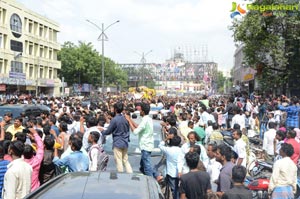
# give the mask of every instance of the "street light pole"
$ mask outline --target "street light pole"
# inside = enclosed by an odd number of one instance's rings
[[[102,75],[100,76],[102,76],[101,80],[102,78],[101,91],[104,96],[104,66],[105,68],[104,63],[104,43],[105,39],[103,29],[104,31],[104,23],[102,23],[102,32],[98,39],[98,41],[100,37],[102,34],[101,42],[102,40],[102,57],[101,61],[102,65]]]
[[[135,51],[135,53],[143,57],[141,59],[142,67],[142,85],[145,86],[144,75],[145,71],[143,70],[145,70],[146,58],[145,58],[148,54],[152,52],[152,50],[151,50],[146,53],[142,52],[144,53],[141,54]]]
[[[40,68],[40,61],[38,57],[38,64],[35,69],[35,75],[36,83],[35,81],[36,85],[35,91],[36,89],[35,93],[36,91],[36,97],[38,97],[38,93],[39,89],[38,84],[39,86],[39,75],[38,77],[39,73],[38,75]]]
[[[100,28],[98,25],[87,19],[86,21],[93,25],[99,30],[101,31],[101,33],[98,38],[99,39],[97,40],[102,42],[102,51],[101,68],[101,77],[102,81],[101,86],[101,91],[103,95],[104,93],[104,70],[105,66],[104,61],[104,41],[108,41],[108,38],[106,34],[105,35],[105,31],[113,25],[121,21],[118,20],[104,28],[104,23],[102,23],[102,27]]]

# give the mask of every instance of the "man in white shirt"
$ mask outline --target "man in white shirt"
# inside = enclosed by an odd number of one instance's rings
[[[96,117],[91,117],[91,116],[87,118],[86,124],[88,128],[85,132],[84,125],[82,118],[80,120],[80,130],[82,134],[83,132],[83,141],[82,139],[83,146],[86,151],[89,151],[90,146],[88,142],[88,138],[90,134],[90,132],[95,131],[99,133],[100,135],[100,137],[98,141],[99,146],[102,146],[103,142],[104,139],[100,130],[97,125],[98,125],[98,119],[97,121]]]
[[[98,158],[100,151],[99,145],[97,143],[99,139],[100,135],[100,133],[96,131],[92,131],[89,136],[88,138],[88,142],[92,145],[89,150],[88,155],[89,153],[89,171],[98,171],[102,168],[100,168],[101,162],[98,162]]]
[[[241,139],[242,135],[242,131],[239,129],[235,129],[237,130],[234,130],[232,135],[233,137],[236,141],[233,150],[238,154],[238,158],[236,164],[240,166],[240,165],[246,167],[247,156],[246,149],[246,143]]]
[[[273,161],[274,157],[274,144],[273,144],[275,136],[276,136],[276,132],[275,128],[277,123],[271,122],[269,124],[269,130],[264,133],[263,146],[263,148],[266,162],[267,161]]]
[[[274,122],[272,123],[276,123],[276,121],[274,117],[274,113],[273,112],[269,112],[268,115],[268,119],[269,117],[267,125],[267,129],[270,129],[268,128],[269,124],[269,123]],[[277,124],[279,124],[278,122]],[[275,126],[275,128],[276,128],[276,127]]]
[[[196,132],[193,131],[188,134],[188,138],[189,142],[187,142],[181,146],[181,151],[180,158],[177,165],[179,174],[180,177],[181,175],[189,172],[189,169],[186,164],[184,156],[185,156],[185,154],[189,152],[191,147],[192,146],[196,144],[199,145],[201,150],[200,159],[203,163],[206,169],[208,164],[209,159],[207,155],[205,147],[201,144],[199,143],[200,139]]]
[[[72,124],[68,125],[68,131],[70,134],[75,133],[79,131],[80,131],[80,119],[81,115],[77,113],[73,116],[74,122],[73,120]]]
[[[222,166],[220,162],[216,161],[215,156],[215,154],[217,150],[217,146],[214,144],[208,144],[207,149],[207,154],[209,158],[209,161],[207,167],[207,171],[210,176],[211,183],[212,189],[212,191],[216,192],[217,190],[217,186],[216,181],[218,180],[221,168],[222,168]]]
[[[271,194],[271,198],[294,198],[294,193],[296,193],[297,187],[297,167],[292,160],[291,157],[294,153],[293,146],[289,144],[285,143],[281,145],[280,154],[283,158],[279,160],[274,163],[272,175],[270,179],[270,183],[268,189],[269,194]],[[285,196],[287,197],[282,197]]]
[[[211,121],[212,121],[213,124],[215,121],[214,117],[211,115],[206,111],[208,109],[204,106],[203,105],[200,109],[200,112],[203,123],[204,122],[206,128],[208,124],[209,119]]]
[[[278,109],[280,108],[276,107],[276,110],[274,112],[274,118],[276,123],[279,124],[280,124],[281,120],[281,116],[282,114],[281,110]]]
[[[31,185],[32,167],[21,158],[22,155],[24,150],[24,144],[20,141],[15,140],[17,141],[12,141],[9,147],[8,152],[11,156],[13,160],[10,164],[7,165],[7,172],[5,173],[3,185],[2,198],[5,199],[19,199],[23,198],[28,194],[29,194],[31,189]]]
[[[246,106],[246,111],[248,112],[252,112],[253,108],[253,104],[252,106],[250,99],[247,99]]]
[[[234,110],[234,114],[235,114],[232,119],[232,122],[231,126],[232,124],[231,128],[233,128],[234,124],[238,124],[240,125],[240,129],[241,131],[244,127],[245,129],[245,117],[242,113],[241,115],[241,110],[237,108]]]
[[[166,157],[166,180],[172,191],[173,197],[174,199],[179,198],[178,191],[179,180],[178,173],[177,165],[180,157],[181,149],[179,146],[181,142],[181,138],[180,137],[176,135],[168,134],[166,140],[161,142],[159,145],[159,147],[163,153]],[[169,141],[169,146],[165,146],[165,142]]]

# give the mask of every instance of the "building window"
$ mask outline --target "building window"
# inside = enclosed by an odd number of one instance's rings
[[[53,74],[53,78],[57,78],[57,69],[54,69]]]
[[[49,59],[52,59],[52,49],[50,49],[49,52]]]
[[[47,40],[49,37],[49,28],[46,26],[44,26],[44,36]]]
[[[4,60],[0,59],[0,73],[4,73],[3,68],[3,61]]]
[[[53,30],[49,28],[49,40],[52,41],[53,39]]]
[[[15,61],[11,61],[11,72],[23,73],[23,63],[21,62]]]
[[[53,34],[52,42],[53,41],[55,41],[56,43],[57,39],[57,33],[54,29]]]
[[[13,14],[10,19],[10,27],[14,36],[17,38],[21,37],[22,29],[22,23],[21,19],[17,14]]]
[[[29,68],[29,77],[33,77],[33,65],[30,65]]]
[[[29,22],[28,31],[29,33],[33,33],[33,23],[31,22]]]
[[[12,40],[10,41],[11,49],[12,51],[23,52],[23,43],[18,41]]]
[[[49,79],[52,79],[52,70],[49,70]]]
[[[0,8],[0,24],[2,24],[2,17],[3,11],[2,13],[2,8]]]
[[[37,32],[38,28],[38,23],[36,22],[34,22],[33,29],[33,33],[36,35],[38,35],[38,30]]]
[[[39,30],[39,36],[42,37],[43,37],[43,27],[40,27]]]
[[[25,65],[25,68],[24,73],[28,74],[28,71],[29,67],[27,62]]]
[[[2,46],[3,35],[1,34],[0,34],[0,48],[4,48]]]
[[[42,50],[44,50],[43,47],[40,47],[40,54],[39,52],[40,55],[38,56],[43,57],[43,55],[44,51]]]
[[[29,55],[33,55],[33,44],[29,44]]]
[[[45,77],[43,75],[43,68],[40,68],[40,72],[39,77],[41,78]]]

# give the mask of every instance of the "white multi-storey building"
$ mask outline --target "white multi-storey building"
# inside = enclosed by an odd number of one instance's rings
[[[56,96],[60,94],[61,81],[58,77],[58,72],[61,68],[61,62],[57,60],[57,54],[60,49],[60,45],[57,41],[57,35],[59,31],[59,26],[57,23],[26,8],[21,4],[13,0],[0,0],[0,93],[11,94],[43,94],[52,96]]]

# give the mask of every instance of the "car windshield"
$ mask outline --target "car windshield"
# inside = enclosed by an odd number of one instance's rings
[[[0,106],[0,116],[4,117],[4,114],[8,112],[11,112],[13,116],[13,117],[20,116],[21,112],[23,111],[22,109],[18,107],[10,106],[9,107],[7,106],[4,107],[3,105],[1,108]]]
[[[4,114],[8,112],[10,112],[13,114],[13,118],[20,116],[20,115],[23,111],[28,116],[31,114],[35,115],[33,116],[38,116],[42,110],[50,111],[50,108],[44,105],[37,105],[27,106],[27,108],[24,107],[27,105],[17,105],[13,104],[15,105],[6,105],[0,106],[0,116],[4,117]]]

